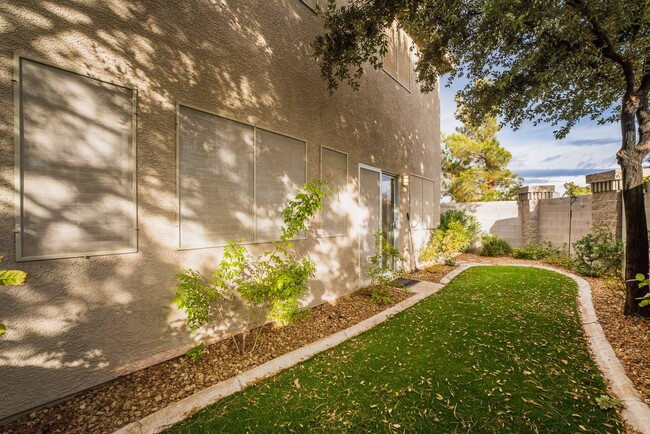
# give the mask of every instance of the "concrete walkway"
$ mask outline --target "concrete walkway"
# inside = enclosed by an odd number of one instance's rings
[[[119,429],[116,433],[125,434],[157,433],[203,409],[208,405],[237,392],[252,384],[308,359],[372,328],[385,321],[390,317],[437,292],[459,274],[471,267],[489,265],[485,264],[465,263],[441,279],[441,284],[421,281],[410,287],[414,295],[384,311],[351,327],[284,355],[243,373],[212,386]],[[644,434],[650,434],[650,407],[645,403],[629,378],[605,336],[594,309],[591,296],[591,289],[587,281],[570,273],[550,267],[514,264],[502,264],[508,265],[540,268],[560,273],[574,280],[578,285],[578,297],[580,317],[594,358],[603,375],[610,383],[613,392],[625,405],[622,414],[625,420],[635,429]]]

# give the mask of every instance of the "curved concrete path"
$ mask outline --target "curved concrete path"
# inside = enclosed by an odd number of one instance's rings
[[[599,322],[593,305],[590,285],[587,281],[575,275],[559,269],[543,266],[515,264],[498,264],[508,266],[533,267],[552,271],[567,276],[576,282],[578,286],[578,299],[580,316],[584,331],[587,336],[592,355],[603,375],[609,382],[612,390],[618,399],[624,402],[623,417],[634,429],[644,434],[650,434],[650,408],[644,401],[625,372],[624,368],[607,339]],[[463,271],[474,266],[489,266],[497,264],[471,263],[465,263],[441,279],[441,283],[446,284]]]
[[[409,288],[416,294],[402,302],[358,324],[279,357],[257,367],[207,388],[119,429],[115,434],[157,433],[188,417],[220,399],[235,393],[256,382],[291,367],[368,330],[385,321],[390,317],[437,292],[459,274],[469,268],[476,266],[489,266],[494,264],[465,263],[441,279],[441,284],[421,281]],[[590,286],[584,279],[567,272],[550,267],[518,264],[498,264],[517,266],[541,268],[562,274],[574,280],[578,285],[578,296],[580,316],[593,356],[605,378],[610,382],[614,394],[626,404],[622,412],[623,416],[633,428],[644,434],[650,434],[650,407],[645,403],[629,378],[608,341],[598,320],[593,306]]]

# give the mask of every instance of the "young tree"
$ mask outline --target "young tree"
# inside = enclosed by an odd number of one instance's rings
[[[489,117],[479,125],[468,123],[457,129],[457,133],[443,137],[444,144],[442,165],[443,177],[443,186],[446,194],[458,202],[513,200],[515,195],[515,190],[521,186],[521,178],[506,168],[512,156],[510,152],[500,146],[496,134],[500,128],[494,117]]]
[[[573,182],[567,182],[563,184],[566,195],[571,196],[592,195],[591,189],[589,185],[585,186],[580,186]]]
[[[637,299],[645,294],[633,278],[638,273],[648,274],[648,245],[643,193],[641,163],[650,150],[650,114],[648,93],[650,89],[650,2],[635,0],[454,0],[354,0],[347,6],[335,10],[333,1],[325,12],[326,33],[315,41],[315,52],[330,89],[335,89],[341,81],[357,87],[365,64],[379,68],[387,48],[385,29],[395,21],[413,37],[420,49],[416,70],[422,91],[435,90],[440,74],[450,73],[450,79],[465,75],[471,83],[460,93],[469,115],[479,122],[487,116],[498,116],[516,129],[526,121],[550,123],[557,126],[556,137],[563,138],[580,119],[587,117],[602,122],[619,122],[622,130],[621,148],[616,155],[623,172],[623,192],[626,221],[626,256],[625,275],[628,280],[624,313],[650,315],[650,309],[640,307]]]

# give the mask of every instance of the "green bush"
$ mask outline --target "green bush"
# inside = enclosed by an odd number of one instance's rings
[[[574,250],[576,257],[575,267],[576,271],[583,275],[595,277],[610,275],[620,275],[623,256],[622,244],[607,227],[596,227],[591,229],[591,233],[581,238],[573,244]]]
[[[379,230],[375,235],[374,247],[376,253],[367,258],[370,264],[368,272],[371,282],[370,293],[373,300],[380,304],[392,304],[392,300],[387,289],[391,286],[392,282],[403,274],[401,266],[403,258],[398,249],[389,243],[384,233]]]
[[[283,212],[284,224],[281,229],[280,242],[273,242],[273,248],[256,258],[251,257],[245,247],[232,242],[225,247],[223,257],[217,269],[208,280],[199,273],[191,269],[183,270],[177,277],[179,281],[173,303],[187,314],[186,323],[193,330],[213,322],[218,322],[230,329],[242,326],[241,321],[234,318],[225,301],[240,298],[248,302],[251,307],[243,318],[245,331],[252,326],[257,325],[265,319],[284,325],[295,319],[300,312],[298,299],[303,296],[308,289],[307,284],[309,278],[314,276],[316,265],[310,257],[297,258],[293,250],[292,240],[309,227],[308,223],[321,207],[327,186],[318,180],[304,185],[304,191],[300,191]],[[258,326],[254,336],[252,347],[247,350],[246,341],[247,332],[242,333],[240,342],[233,336],[233,341],[239,352],[243,353],[254,350],[261,330]]]
[[[553,247],[549,241],[542,243],[529,243],[523,248],[514,248],[512,252],[512,256],[517,259],[538,260],[542,260],[546,258],[551,255],[558,254],[560,253],[560,249]]]
[[[575,260],[567,253],[563,251],[557,251],[551,253],[541,260],[545,263],[562,268],[570,270],[575,270]]]
[[[636,275],[636,280],[640,281],[639,282],[638,286],[641,287],[650,287],[650,275],[647,280],[644,275],[640,273]],[[637,299],[640,300],[639,307],[644,307],[650,305],[650,292],[649,292],[644,296]]]
[[[455,265],[454,256],[465,248],[470,245],[470,236],[467,231],[467,228],[457,221],[450,221],[446,230],[439,228],[434,231],[428,243],[420,252],[420,259],[424,261],[442,261],[448,265]]]
[[[480,253],[481,256],[494,257],[508,256],[512,252],[512,248],[509,243],[505,240],[500,238],[495,235],[487,234],[482,236],[482,249]]]
[[[453,224],[454,223],[460,224],[465,230],[467,239],[466,244],[459,249],[459,252],[463,252],[468,249],[480,239],[481,227],[476,217],[467,213],[466,211],[457,209],[451,209],[441,214],[438,229],[447,232],[453,225],[456,231],[457,225]]]

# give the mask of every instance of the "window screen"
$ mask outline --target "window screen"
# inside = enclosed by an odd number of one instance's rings
[[[20,188],[20,234],[17,255],[19,259],[36,259],[133,252],[137,250],[135,231],[136,213],[135,190],[135,154],[133,130],[134,90],[100,81],[27,59],[20,59],[20,88],[21,108],[19,118],[21,130],[19,169],[21,175]]]
[[[180,207],[180,248],[196,248],[223,245],[230,241],[254,241],[254,197],[253,174],[254,127],[197,110],[181,106],[179,110],[179,185]]]
[[[414,229],[429,229],[433,228],[434,222],[434,181],[415,175],[411,175],[410,192],[410,205],[411,227]]]
[[[374,244],[376,231],[381,230],[380,183],[380,172],[363,168],[360,168],[360,177],[359,181],[360,199],[360,267],[361,281],[366,281],[368,278],[368,270],[371,265],[368,260],[368,257],[376,253]]]
[[[270,241],[279,239],[281,233],[280,229],[283,223],[282,212],[289,202],[294,198],[297,191],[306,181],[306,143],[302,141],[258,128],[256,132],[256,183],[257,241]]]
[[[386,30],[387,38],[387,50],[384,56],[383,63],[383,69],[387,72],[407,89],[410,90],[411,78],[410,40],[405,31],[397,27],[395,22],[391,27]]]
[[[347,155],[327,148],[322,148],[321,153],[321,176],[322,180],[326,181],[332,192],[325,197],[323,201],[322,218],[321,229],[324,236],[347,235],[347,214],[342,202],[342,196],[345,192],[347,184]]]

